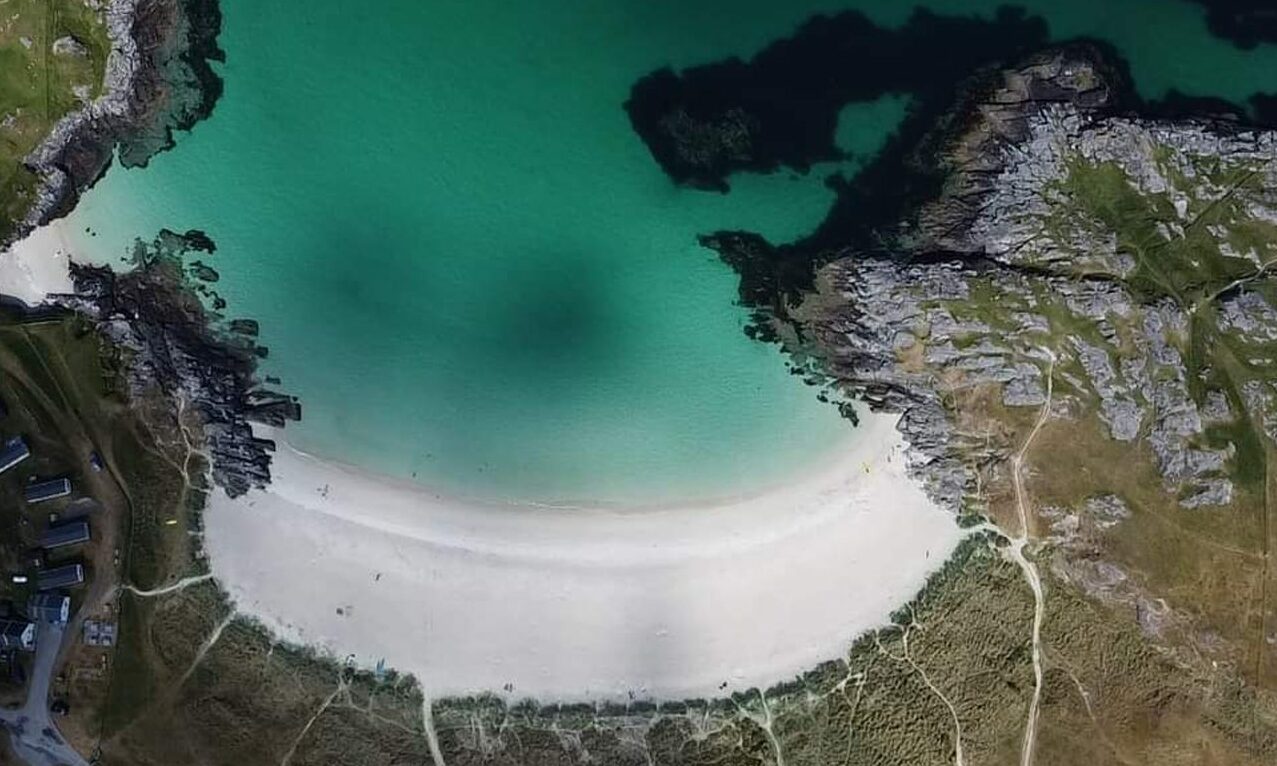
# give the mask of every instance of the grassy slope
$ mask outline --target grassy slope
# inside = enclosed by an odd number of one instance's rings
[[[1220,329],[1216,311],[1221,292],[1245,279],[1248,289],[1274,292],[1264,270],[1277,262],[1277,226],[1252,216],[1247,205],[1264,192],[1254,168],[1221,167],[1217,161],[1197,157],[1197,172],[1221,190],[1202,199],[1201,187],[1178,173],[1165,172],[1189,198],[1188,223],[1175,232],[1178,217],[1169,194],[1143,194],[1117,165],[1074,161],[1060,186],[1061,202],[1044,221],[1045,236],[1053,239],[1062,231],[1082,230],[1115,237],[1118,251],[1134,257],[1135,268],[1128,276],[1106,275],[1140,302],[1131,316],[1110,315],[1105,319],[1118,338],[1107,341],[1095,320],[1078,314],[1048,288],[1033,292],[1033,307],[1025,306],[1025,295],[1005,293],[993,280],[975,279],[970,299],[946,306],[958,317],[979,320],[996,330],[993,336],[968,338],[968,345],[1000,338],[1016,328],[1015,311],[1030,310],[1048,319],[1047,333],[1020,333],[1021,337],[1056,353],[1056,393],[1071,404],[1069,417],[1050,420],[1040,435],[1038,450],[1050,456],[1050,470],[1035,471],[1029,482],[1039,506],[1076,507],[1091,496],[1111,493],[1120,496],[1136,513],[1131,520],[1098,536],[1099,550],[1141,579],[1150,590],[1192,616],[1199,629],[1243,648],[1230,656],[1252,679],[1277,688],[1277,666],[1266,638],[1271,626],[1273,575],[1268,561],[1273,535],[1270,477],[1273,467],[1273,443],[1263,434],[1262,413],[1248,412],[1240,392],[1247,383],[1277,379],[1277,344],[1257,344]],[[1195,446],[1234,450],[1224,469],[1236,488],[1232,503],[1223,507],[1190,510],[1179,506],[1177,493],[1166,487],[1149,448],[1140,441],[1125,445],[1112,440],[1097,415],[1099,400],[1089,386],[1074,383],[1088,379],[1071,346],[1075,338],[1107,350],[1114,368],[1138,355],[1130,339],[1142,335],[1144,310],[1169,300],[1188,316],[1188,330],[1172,341],[1183,357],[1189,395],[1201,406],[1210,390],[1225,394],[1234,418],[1208,427]],[[975,434],[993,428],[1004,448],[1021,440],[1029,419],[993,398],[959,390],[950,403],[964,431]],[[985,500],[992,517],[1013,527],[1013,509],[1000,464],[983,467]],[[1064,274],[1093,277],[1104,273],[1084,251],[1053,268]],[[1223,242],[1239,253],[1250,251],[1259,263],[1220,250]],[[1039,533],[1046,533],[1047,522],[1039,519]],[[1133,396],[1146,405],[1138,388]]]
[[[1178,174],[1166,174],[1189,199],[1188,222],[1181,236],[1158,231],[1157,223],[1178,220],[1167,195],[1141,194],[1115,165],[1075,164],[1066,185],[1079,212],[1097,218],[1118,235],[1119,247],[1134,255],[1139,266],[1127,282],[1135,294],[1152,300],[1172,298],[1189,316],[1189,329],[1180,346],[1190,393],[1200,406],[1211,388],[1225,393],[1236,416],[1207,430],[1204,446],[1235,448],[1228,471],[1238,490],[1233,504],[1210,514],[1186,512],[1169,502],[1145,501],[1144,507],[1163,516],[1162,532],[1126,530],[1136,538],[1124,544],[1131,556],[1143,554],[1143,569],[1205,617],[1209,628],[1251,647],[1248,676],[1268,686],[1277,687],[1277,658],[1266,640],[1270,629],[1274,574],[1269,564],[1274,528],[1270,485],[1277,455],[1262,428],[1262,413],[1249,412],[1240,392],[1248,382],[1265,383],[1277,377],[1272,344],[1260,344],[1221,329],[1215,312],[1221,292],[1244,279],[1249,288],[1273,292],[1265,270],[1277,262],[1277,226],[1248,214],[1248,198],[1263,194],[1263,175],[1255,168],[1223,166],[1216,158],[1195,158],[1196,170],[1224,193],[1203,198],[1201,187]],[[1239,253],[1250,251],[1259,263],[1222,252],[1221,242]],[[1161,541],[1172,547],[1158,550]]]
[[[0,239],[7,237],[15,222],[22,219],[31,201],[36,179],[22,164],[23,160],[48,133],[54,123],[79,104],[73,88],[86,88],[90,99],[101,92],[110,42],[100,15],[81,0],[8,0],[0,6]],[[86,50],[85,56],[55,55],[52,51],[53,41],[66,36],[74,37]]]
[[[1188,329],[1175,343],[1183,357],[1190,396],[1201,406],[1208,391],[1224,392],[1235,416],[1207,428],[1199,446],[1234,450],[1224,469],[1237,490],[1228,506],[1187,510],[1166,487],[1146,446],[1113,442],[1096,415],[1098,397],[1068,380],[1086,379],[1070,348],[1074,337],[1107,349],[1115,366],[1133,351],[1125,340],[1139,333],[1143,307],[1132,317],[1108,316],[1119,340],[1105,341],[1095,321],[1075,314],[1049,292],[1038,292],[1033,310],[1049,319],[1050,330],[1033,340],[1057,353],[1056,384],[1070,415],[1048,421],[1028,458],[1035,467],[1027,481],[1036,507],[1077,507],[1090,496],[1113,493],[1124,499],[1135,515],[1111,530],[1083,529],[1084,542],[1095,559],[1119,564],[1147,592],[1163,598],[1185,621],[1168,629],[1159,640],[1168,655],[1211,672],[1197,680],[1198,688],[1174,684],[1170,675],[1148,689],[1155,695],[1101,721],[1124,730],[1130,741],[1123,744],[1109,731],[1111,758],[1137,763],[1152,755],[1172,761],[1230,763],[1241,756],[1205,734],[1225,731],[1244,752],[1271,754],[1277,746],[1277,654],[1268,639],[1273,629],[1274,574],[1270,562],[1274,533],[1271,475],[1275,467],[1273,443],[1263,432],[1263,413],[1249,411],[1239,392],[1247,383],[1277,379],[1277,347],[1222,330],[1217,317],[1218,299],[1240,280],[1272,301],[1275,292],[1266,270],[1277,261],[1277,226],[1252,216],[1247,207],[1265,194],[1257,168],[1228,167],[1210,158],[1194,158],[1195,169],[1221,191],[1207,195],[1183,174],[1166,173],[1189,199],[1187,222],[1180,232],[1170,195],[1141,193],[1117,165],[1074,161],[1061,188],[1063,202],[1045,223],[1048,237],[1062,227],[1114,235],[1119,251],[1135,258],[1135,270],[1125,278],[1109,274],[1145,306],[1170,300],[1189,316]],[[963,402],[975,396],[968,392],[955,396],[960,424],[973,433],[993,425],[1004,446],[1018,444],[1026,430],[1025,418],[990,400],[974,401],[964,423]],[[948,306],[956,315],[980,319],[996,329],[1015,326],[1011,312],[1023,309],[1021,298],[973,288],[971,301]],[[1069,657],[1051,628],[1085,639],[1080,628],[1049,619],[1046,634],[1048,661],[1060,672],[1071,666],[1084,688],[1103,651]],[[1007,477],[997,465],[982,467],[990,515],[1003,519],[1012,512]],[[1150,713],[1177,691],[1198,697],[1195,712],[1177,714],[1153,732]],[[1069,752],[1049,706],[1043,714],[1042,756]],[[1087,253],[1078,253],[1059,270],[1093,277],[1098,273]],[[1059,582],[1048,598],[1048,609],[1058,609],[1060,600],[1080,602],[1072,589]],[[1118,606],[1121,621],[1139,617],[1138,610]],[[1046,535],[1050,520],[1038,518],[1039,533]],[[1169,732],[1177,732],[1181,746],[1169,746]],[[1131,690],[1102,685],[1108,693],[1125,694]],[[1041,561],[1051,561],[1049,545]]]

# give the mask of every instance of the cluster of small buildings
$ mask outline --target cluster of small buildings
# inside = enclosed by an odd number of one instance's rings
[[[24,498],[29,505],[71,495],[72,490],[71,481],[65,477],[41,481],[34,481],[24,488]],[[0,448],[0,474],[4,473],[31,457],[30,449],[21,435],[6,440]]]
[[[0,475],[30,457],[30,451],[23,438],[18,436],[7,439],[0,449]]]
[[[28,599],[26,620],[13,617],[0,619],[0,650],[14,650],[33,651],[36,643],[36,626],[41,623],[62,626],[66,625],[70,617],[70,597],[64,594],[36,593]]]
[[[96,647],[113,647],[116,640],[116,623],[107,621],[95,620],[86,620],[83,625],[83,640],[86,645]]]
[[[90,542],[93,536],[88,519],[81,518],[63,522],[53,521],[39,539],[39,547],[27,556],[28,563],[39,570],[36,576],[36,591],[28,600],[25,619],[12,615],[0,618],[0,651],[34,651],[38,624],[64,625],[69,621],[71,599],[61,591],[85,583],[84,563],[72,562],[44,568],[47,555]],[[65,477],[30,482],[23,489],[24,500],[29,506],[72,495],[73,488],[70,480]],[[7,438],[0,447],[0,475],[31,457],[31,452],[23,437]],[[18,583],[28,582],[26,575],[14,575],[13,580]],[[111,629],[112,644],[114,639],[112,624]]]

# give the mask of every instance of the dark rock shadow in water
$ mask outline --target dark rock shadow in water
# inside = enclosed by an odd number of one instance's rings
[[[635,82],[625,106],[632,124],[662,168],[676,183],[726,192],[728,175],[734,171],[771,172],[783,166],[806,172],[814,163],[845,158],[835,141],[839,112],[849,103],[871,101],[889,93],[912,95],[914,121],[951,102],[955,86],[977,67],[1019,57],[1046,44],[1048,27],[1041,18],[1027,17],[1021,9],[1003,7],[993,19],[941,16],[919,8],[900,29],[880,27],[859,11],[815,17],[803,24],[793,36],[774,42],[749,61],[733,58],[676,73],[665,67]]]
[[[699,238],[740,275],[739,302],[756,312],[746,331],[752,338],[775,340],[768,318],[783,317],[790,302],[811,287],[817,267],[849,250],[890,255],[892,240],[917,206],[939,194],[947,176],[936,154],[969,122],[973,109],[1000,83],[1001,69],[1049,47],[1046,21],[1006,6],[992,19],[941,16],[919,8],[900,29],[881,28],[858,12],[814,17],[789,37],[771,44],[748,62],[734,58],[677,72],[662,69],[637,80],[625,105],[634,128],[672,182],[725,193],[732,172],[772,172],[784,166],[806,172],[814,163],[846,158],[835,142],[839,112],[849,103],[866,102],[894,93],[911,96],[909,111],[881,151],[852,176],[832,175],[826,182],[838,193],[828,214],[812,233],[792,243],[776,244],[750,231],[717,231]],[[1164,118],[1207,116],[1255,125],[1277,126],[1277,96],[1255,95],[1248,105],[1172,91],[1154,102],[1139,97],[1127,63],[1112,44],[1089,39],[1056,44],[1086,47],[1086,56],[1103,72],[1108,110]],[[1030,93],[1033,100],[1052,101],[1060,94]]]
[[[1270,0],[1191,0],[1206,9],[1206,23],[1212,34],[1230,41],[1239,48],[1250,49],[1261,43],[1277,43],[1277,4]]]

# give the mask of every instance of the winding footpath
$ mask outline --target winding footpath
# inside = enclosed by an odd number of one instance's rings
[[[1018,451],[1011,459],[1013,485],[1020,523],[1020,534],[1012,539],[1005,555],[1020,567],[1034,595],[1035,602],[1032,629],[1032,660],[1034,672],[1034,690],[1025,726],[1020,766],[1032,766],[1044,674],[1041,643],[1041,630],[1044,619],[1044,594],[1040,575],[1036,564],[1024,554],[1024,549],[1030,540],[1029,519],[1022,474],[1024,458],[1043,425],[1049,417],[1052,404],[1054,356],[1050,351],[1046,351],[1049,361],[1046,373],[1046,396],[1035,424]]]
[[[139,597],[154,597],[169,594],[203,582],[211,581],[214,577],[210,572],[200,575],[184,577],[168,585],[152,589],[140,589],[130,584],[124,584],[121,588]]]

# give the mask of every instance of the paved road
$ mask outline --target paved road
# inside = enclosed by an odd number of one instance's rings
[[[0,710],[0,724],[10,733],[10,743],[15,755],[29,766],[88,766],[87,762],[65,742],[51,718],[49,710],[49,688],[63,636],[63,628],[47,624],[39,624],[36,656],[29,682],[27,699],[22,708],[15,710]]]

